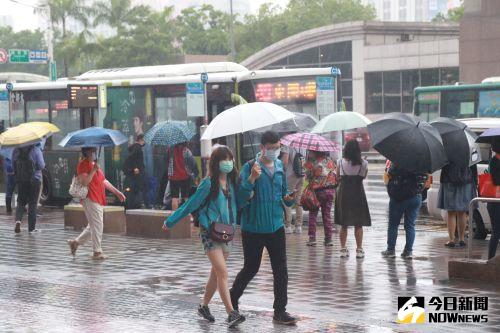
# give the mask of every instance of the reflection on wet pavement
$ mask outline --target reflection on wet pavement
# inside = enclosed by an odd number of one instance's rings
[[[14,235],[11,217],[0,215],[0,318],[0,331],[43,332],[219,332],[224,329],[225,311],[217,295],[211,308],[218,321],[213,324],[204,323],[196,315],[195,310],[209,271],[209,264],[202,251],[194,229],[192,239],[171,241],[134,238],[117,235],[104,235],[103,247],[110,258],[102,263],[91,261],[89,247],[80,248],[75,258],[70,257],[65,240],[76,235],[74,231],[64,230],[62,226],[63,213],[59,210],[44,210],[40,234],[30,235],[25,231],[18,235]],[[289,311],[300,316],[302,320],[296,328],[281,327],[272,323],[273,286],[271,269],[267,255],[263,256],[263,265],[241,300],[241,308],[248,320],[237,330],[244,332],[448,332],[463,328],[467,332],[500,332],[500,286],[461,281],[448,281],[446,264],[451,257],[465,257],[465,249],[448,249],[443,246],[447,236],[439,222],[423,218],[419,222],[413,260],[385,259],[380,256],[386,241],[386,206],[370,203],[373,208],[373,227],[366,229],[364,239],[365,258],[359,261],[353,255],[355,248],[353,235],[349,233],[348,244],[352,252],[349,259],[339,259],[339,244],[336,235],[333,248],[305,246],[307,234],[289,235],[287,240],[289,275]],[[397,296],[489,296],[488,324],[445,324],[399,325],[395,323],[397,310]],[[242,266],[241,242],[237,237],[228,264],[230,282]],[[487,241],[477,241],[474,250],[474,257],[485,256]],[[404,245],[404,233],[400,233],[397,246],[398,256]],[[381,191],[379,200],[385,200]]]

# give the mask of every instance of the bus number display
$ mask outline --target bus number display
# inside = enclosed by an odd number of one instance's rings
[[[68,93],[68,100],[69,108],[98,108],[98,85],[68,85],[67,91]]]
[[[255,97],[257,102],[275,102],[298,101],[315,101],[316,97],[316,84],[315,80],[299,80],[297,81],[281,82],[259,83],[255,84]]]

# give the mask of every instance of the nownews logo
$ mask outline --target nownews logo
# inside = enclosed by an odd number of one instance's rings
[[[487,314],[480,314],[488,310],[488,297],[431,297],[428,303],[427,309],[428,315],[427,323],[488,323],[488,318]],[[426,312],[425,297],[398,297],[398,307],[397,322],[404,324],[421,324],[426,322],[425,314]]]

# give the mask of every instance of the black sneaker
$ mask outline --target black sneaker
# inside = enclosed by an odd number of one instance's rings
[[[273,317],[273,319],[276,323],[286,325],[294,325],[296,324],[298,320],[297,318],[292,316],[287,312],[283,312],[278,314],[275,313]]]
[[[239,307],[238,300],[235,300],[233,297],[233,295],[230,290],[230,297],[233,308],[235,311],[239,311]]]
[[[209,307],[206,305],[202,305],[200,304],[198,308],[198,314],[205,319],[210,322],[215,322],[215,318],[214,317],[210,312]]]
[[[17,221],[19,222],[16,222],[15,227],[15,233],[20,233],[21,231],[21,222]]]
[[[227,322],[229,328],[233,328],[235,327],[246,320],[246,318],[237,311],[235,310],[233,310],[228,316]]]

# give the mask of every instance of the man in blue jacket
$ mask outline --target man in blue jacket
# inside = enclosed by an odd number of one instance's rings
[[[281,324],[292,325],[296,323],[297,319],[286,312],[288,279],[286,251],[286,240],[283,219],[283,204],[290,206],[294,203],[293,195],[287,194],[287,184],[282,163],[278,158],[280,154],[280,144],[278,134],[271,131],[263,133],[261,141],[261,151],[254,160],[248,162],[244,165],[240,174],[240,187],[238,193],[238,201],[241,212],[241,220],[242,242],[244,254],[244,267],[238,274],[231,289],[231,300],[234,308],[238,310],[238,301],[248,284],[259,270],[264,246],[268,251],[273,272],[274,286],[274,321]]]

